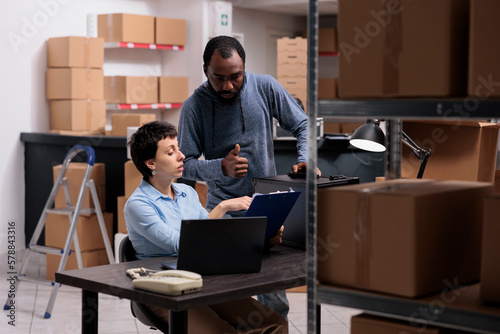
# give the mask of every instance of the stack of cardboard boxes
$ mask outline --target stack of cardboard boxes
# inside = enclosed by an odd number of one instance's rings
[[[97,213],[81,214],[78,219],[75,236],[77,235],[84,267],[88,267],[107,264],[109,263],[102,234],[99,225]],[[49,214],[45,226],[45,245],[51,247],[64,248],[65,243],[69,229],[70,222],[67,215]],[[75,205],[82,183],[87,165],[86,163],[70,163],[66,173],[72,205]],[[92,169],[90,177],[93,181],[95,185],[100,207],[104,211],[106,206],[105,199],[105,165],[102,163],[95,163]],[[57,270],[61,257],[57,255],[47,254],[47,279],[53,281],[54,279],[54,274]],[[102,212],[106,228],[107,235],[111,244],[111,237],[113,234],[113,214],[109,212]],[[67,206],[63,189],[61,186],[53,204],[55,208],[66,208]],[[75,269],[78,268],[76,258],[74,244],[71,247],[72,251],[68,259],[65,270]],[[82,208],[95,208],[89,189],[87,189],[83,202]],[[54,182],[61,171],[62,165],[53,166]]]
[[[53,132],[63,134],[76,134],[103,133],[106,121],[106,108],[103,93],[103,67],[104,52],[103,39],[71,36],[67,37],[50,38],[48,41],[47,82],[46,98],[50,101],[50,127]]]
[[[184,46],[186,42],[186,20],[131,14],[116,13],[98,15],[98,35],[103,38],[105,42],[122,42],[142,44]],[[188,77],[163,76],[159,77],[153,76],[106,76],[104,80],[104,98],[107,103],[128,104],[143,104],[152,105],[160,103],[182,103],[188,96]],[[126,136],[126,127],[139,126],[149,121],[156,119],[156,114],[152,113],[115,113],[111,115],[112,135],[119,136]]]
[[[299,37],[293,38],[289,38],[285,37],[277,40],[277,80],[281,83],[291,96],[300,100],[306,111],[307,107],[307,39]]]

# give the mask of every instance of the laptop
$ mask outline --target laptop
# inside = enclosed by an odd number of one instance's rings
[[[177,261],[161,263],[164,268],[186,270],[195,272],[201,275],[217,275],[251,273],[260,272],[263,254],[267,217],[238,217],[236,218],[204,219],[182,220],[181,225],[179,247]]]

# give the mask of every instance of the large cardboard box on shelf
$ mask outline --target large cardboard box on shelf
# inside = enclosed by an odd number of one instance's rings
[[[467,62],[468,38],[469,0],[445,1],[423,0],[418,1],[402,0],[397,2],[364,0],[340,0],[338,16],[339,58],[339,98],[394,97],[409,97],[422,96],[431,97],[464,96],[467,89]]]
[[[100,249],[89,251],[81,252],[83,265],[84,268],[109,264],[109,260],[105,249]],[[54,281],[55,277],[55,273],[57,270],[60,262],[61,256],[57,255],[50,254],[46,254],[46,278],[50,281]],[[78,269],[78,266],[76,258],[76,254],[73,250],[68,257],[68,259],[64,270]]]
[[[105,246],[98,220],[97,213],[86,215],[80,215],[77,222],[76,229],[76,233],[78,237],[79,244],[81,252],[86,251],[101,249],[105,248]],[[53,214],[49,213],[46,221],[45,230],[45,245],[51,247],[59,248],[63,249],[64,247],[70,224],[68,216],[66,215]],[[108,239],[112,246],[113,224],[113,213],[107,212],[102,212]],[[73,242],[70,249],[75,249]]]
[[[337,28],[318,28],[318,52],[323,53],[332,53],[338,51],[338,45]],[[307,40],[307,30],[302,30],[302,37]]]
[[[129,160],[125,162],[124,167],[124,175],[125,193],[125,197],[129,198],[132,194],[140,184],[143,177],[142,175],[137,169],[135,165],[132,160]]]
[[[408,297],[415,297],[441,291],[451,285],[470,283],[479,279],[483,206],[483,199],[492,193],[494,187],[491,183],[456,181],[438,181],[415,179],[398,179],[382,182],[375,182],[320,189],[318,195],[318,279],[320,283],[351,287]]]
[[[96,131],[104,133],[104,130],[106,122],[106,102],[103,100],[52,100],[50,103],[50,128],[53,130],[91,131]]]
[[[483,98],[500,96],[500,88],[498,84],[500,80],[500,69],[498,65],[498,60],[500,57],[500,47],[496,32],[500,31],[500,20],[498,20],[498,14],[500,11],[500,2],[493,0],[471,0],[470,17],[469,61],[468,86],[468,95]]]
[[[373,315],[362,314],[351,317],[351,334],[426,334],[453,334],[448,330],[424,324],[419,325],[410,321],[397,320]],[[460,333],[464,334],[466,333],[462,332]]]
[[[98,38],[74,36],[70,36],[66,37],[61,37],[49,38],[48,41],[47,67],[52,68],[62,67],[87,68],[102,68],[104,60],[104,41],[102,38]]]
[[[113,136],[127,136],[127,127],[134,127],[141,126],[146,123],[156,120],[156,114],[152,113],[115,113],[111,115],[111,127],[112,125],[111,134]]]
[[[76,203],[88,164],[87,163],[71,162],[68,166],[65,176],[67,178],[70,195],[73,207]],[[106,205],[106,190],[105,167],[105,163],[94,163],[91,171],[90,178],[94,183],[99,201],[101,211],[105,211]],[[66,208],[66,201],[63,187],[61,185],[53,203],[55,208]],[[95,208],[89,189],[87,189],[83,201],[82,208]],[[55,182],[62,168],[62,165],[57,165],[53,167],[53,180]]]
[[[480,296],[482,300],[496,303],[500,303],[500,269],[498,265],[498,255],[500,251],[500,224],[499,219],[500,195],[496,194],[488,197],[484,200],[484,215],[483,219],[482,244],[481,269],[480,286]]]
[[[423,177],[427,179],[494,182],[497,151],[497,145],[498,133],[500,125],[491,123],[455,119],[453,122],[437,121],[404,121],[403,126],[404,132],[417,144],[422,147],[430,147],[431,155],[428,159]],[[402,178],[416,178],[421,163],[412,152],[403,144],[402,156],[401,173]]]
[[[186,20],[182,19],[178,19],[159,17],[155,17],[155,43],[163,45],[171,45],[184,46],[186,43]]]
[[[163,76],[158,78],[159,90],[159,103],[183,103],[189,96],[188,77],[179,77]]]
[[[80,99],[103,100],[104,82],[103,69],[72,68],[48,68],[47,71],[46,84],[46,96],[48,100],[61,100]]]
[[[108,103],[133,104],[149,104],[158,103],[158,77],[150,76],[106,76],[104,79],[104,99]]]
[[[153,16],[132,14],[116,13],[111,14],[104,14],[98,15],[98,37],[103,38],[105,42],[125,42],[151,44],[155,44],[155,17]]]

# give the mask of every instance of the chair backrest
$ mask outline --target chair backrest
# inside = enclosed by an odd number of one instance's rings
[[[136,254],[128,235],[121,241],[119,249],[119,261],[121,262],[125,262],[137,260]]]
[[[165,322],[157,316],[144,304],[138,303],[134,301],[131,301],[131,311],[134,316],[141,322],[146,325],[158,330],[164,333],[168,333],[168,323]],[[136,253],[133,247],[132,243],[127,235],[121,242],[119,248],[119,262],[125,262],[137,260]]]

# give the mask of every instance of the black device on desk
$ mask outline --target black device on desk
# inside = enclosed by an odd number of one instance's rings
[[[293,190],[302,192],[284,223],[285,228],[283,232],[282,243],[286,245],[305,249],[306,245],[306,184],[305,173],[298,173],[292,177],[288,175],[279,175],[271,177],[258,178],[254,178],[252,182],[253,193],[266,193],[278,191],[288,191]],[[331,176],[319,177],[317,181],[317,187],[320,188],[359,183],[359,177],[349,177],[341,175],[333,175]]]
[[[233,218],[207,219],[200,219],[182,220],[177,261],[162,263],[163,268],[185,270],[195,272],[201,275],[212,275],[254,273],[260,271],[264,248],[264,243],[267,221],[267,217],[235,217]]]

